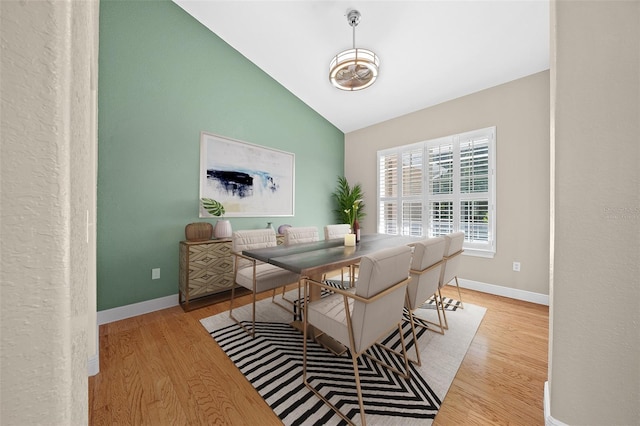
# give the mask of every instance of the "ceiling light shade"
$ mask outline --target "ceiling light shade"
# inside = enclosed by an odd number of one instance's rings
[[[360,13],[356,10],[352,10],[347,14],[347,19],[353,30],[353,48],[339,53],[333,58],[330,64],[330,69],[329,78],[332,84],[339,89],[347,91],[352,91],[361,90],[368,87],[374,83],[378,75],[379,59],[375,53],[368,49],[355,48],[355,28],[358,24],[360,19]]]

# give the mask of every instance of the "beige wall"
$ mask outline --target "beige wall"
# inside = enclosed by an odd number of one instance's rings
[[[364,232],[375,232],[377,224],[376,211],[376,151],[383,149],[496,125],[497,169],[497,237],[496,254],[493,259],[466,256],[462,259],[460,277],[470,280],[548,295],[549,276],[549,72],[545,71],[511,82],[347,134],[345,138],[345,174],[350,183],[361,182],[366,196],[367,216],[362,225]],[[521,272],[512,272],[512,261],[521,261]]]
[[[553,1],[552,6],[552,54],[551,69],[553,146],[555,154],[554,210],[555,214],[552,295],[551,300],[549,397],[551,418],[569,425],[640,425],[640,87],[640,1],[589,1]]]
[[[4,425],[82,425],[88,422],[87,359],[96,352],[95,255],[95,154],[96,150],[95,95],[97,73],[98,1],[55,1],[50,2],[0,1],[2,51],[1,88],[2,112],[1,116],[2,154],[0,159],[1,267],[1,396],[0,423]]]

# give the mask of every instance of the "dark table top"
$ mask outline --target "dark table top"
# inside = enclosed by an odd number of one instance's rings
[[[344,246],[343,239],[305,243],[288,246],[279,246],[243,251],[243,255],[269,263],[302,275],[311,277],[359,262],[361,257],[387,248],[414,243],[425,238],[415,237],[380,234],[366,234],[361,237],[360,243],[353,247]]]

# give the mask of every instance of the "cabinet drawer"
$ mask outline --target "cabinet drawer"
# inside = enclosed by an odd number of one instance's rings
[[[202,242],[193,242],[181,241],[180,246],[180,276],[179,281],[180,303],[189,303],[193,298],[198,298],[231,289],[234,284],[233,275],[233,260],[231,252],[232,246],[230,240],[211,240]]]

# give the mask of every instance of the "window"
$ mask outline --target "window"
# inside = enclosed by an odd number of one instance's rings
[[[469,254],[492,257],[495,251],[495,127],[479,130],[386,150],[378,151],[378,233],[433,237],[457,231],[465,231],[465,251]]]

